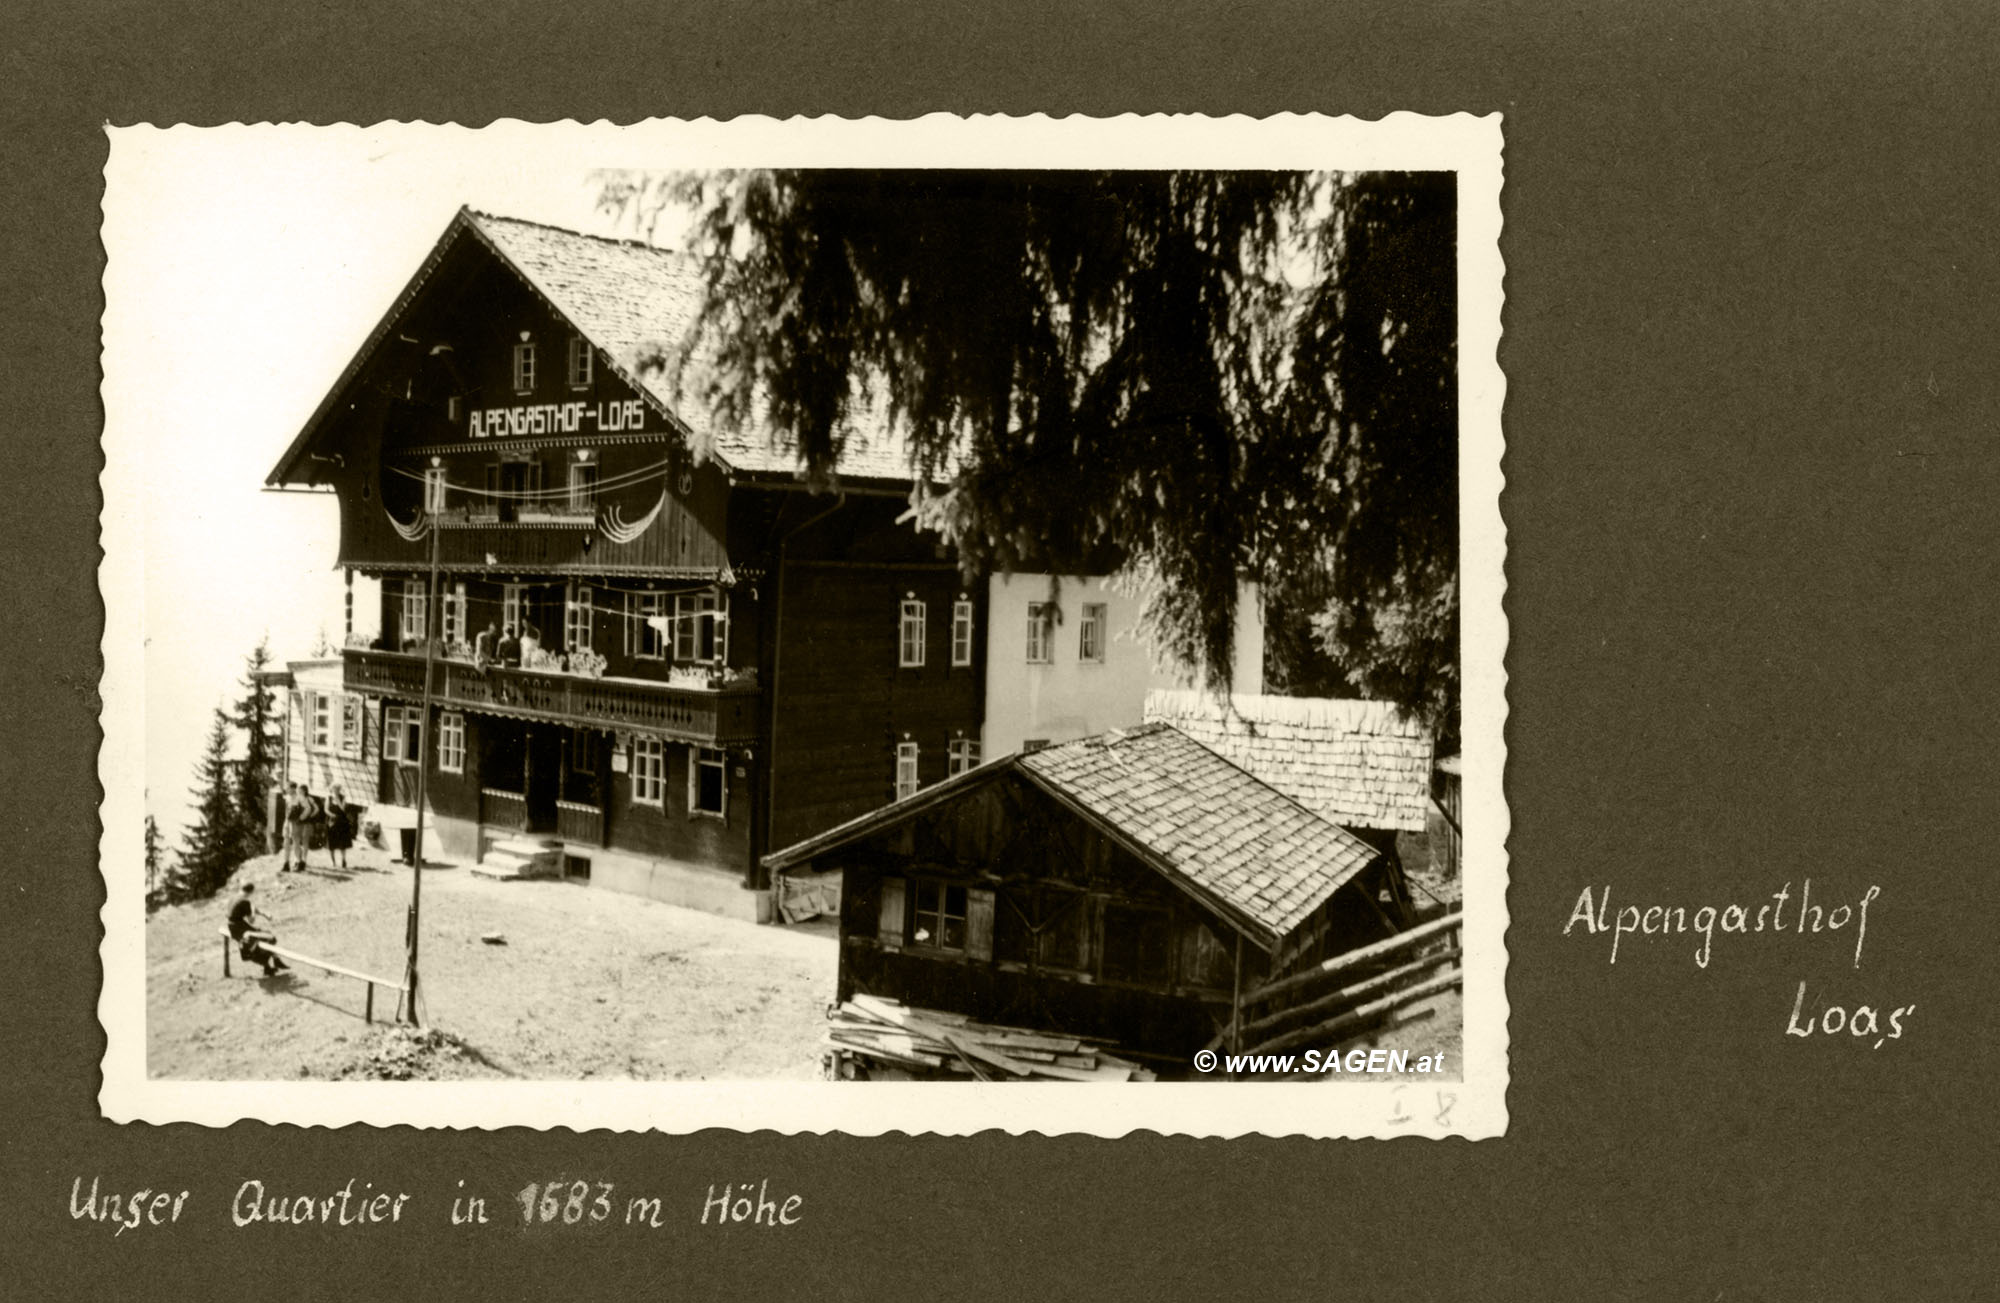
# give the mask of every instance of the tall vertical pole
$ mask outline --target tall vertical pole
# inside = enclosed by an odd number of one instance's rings
[[[406,999],[410,1024],[420,1026],[417,1012],[420,909],[428,770],[433,745],[431,712],[436,640],[432,632],[438,613],[439,536],[441,529],[442,487],[426,482],[426,510],[429,517],[430,555],[424,626],[424,674],[418,745],[415,838],[410,861],[412,869],[412,896],[407,926]]]

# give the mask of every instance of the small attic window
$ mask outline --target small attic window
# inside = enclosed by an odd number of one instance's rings
[[[568,385],[573,388],[587,388],[592,382],[593,353],[589,342],[579,335],[571,335],[568,347]]]
[[[522,342],[513,347],[513,388],[518,393],[531,393],[535,387],[536,359],[534,342]]]

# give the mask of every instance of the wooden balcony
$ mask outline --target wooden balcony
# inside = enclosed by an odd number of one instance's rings
[[[755,685],[705,689],[625,678],[600,678],[488,666],[482,670],[467,662],[440,658],[432,664],[432,701],[444,708],[590,727],[633,730],[691,742],[719,745],[755,741],[758,689]],[[424,658],[418,654],[350,648],[344,651],[346,688],[418,701],[424,692]]]

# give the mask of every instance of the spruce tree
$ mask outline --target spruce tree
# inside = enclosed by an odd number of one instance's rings
[[[153,815],[149,813],[145,816],[143,839],[147,907],[149,911],[157,907],[162,898],[163,849],[157,822]]]
[[[274,693],[259,677],[272,664],[266,636],[246,659],[246,674],[241,682],[246,694],[235,704],[233,722],[246,736],[245,754],[236,776],[235,801],[239,820],[238,833],[241,856],[248,857],[265,852],[265,822],[268,799],[280,759],[281,735],[275,718]]]
[[[230,715],[219,706],[214,713],[211,730],[197,769],[198,785],[193,791],[196,802],[196,819],[183,835],[180,871],[175,892],[179,898],[211,896],[221,889],[242,859],[241,831],[242,825],[234,793],[235,766],[229,758]]]

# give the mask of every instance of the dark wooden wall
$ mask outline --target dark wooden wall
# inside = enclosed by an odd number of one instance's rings
[[[1227,1018],[1236,960],[1235,934],[1160,874],[1023,780],[1006,773],[896,827],[831,854],[816,866],[844,870],[839,997],[864,991],[992,1020],[1115,1038],[1128,1048],[1168,1055],[1187,1053],[1208,1041]],[[950,953],[882,935],[885,882],[919,880],[951,883],[995,894],[992,954]],[[1131,940],[1111,934],[1117,920],[1137,914],[1164,920],[1169,971],[1158,981],[1124,980],[1108,975],[1105,950]],[[1034,939],[1040,932],[1079,941],[1069,963],[1048,964]],[[1244,985],[1265,979],[1269,959],[1247,943],[1242,949]]]

